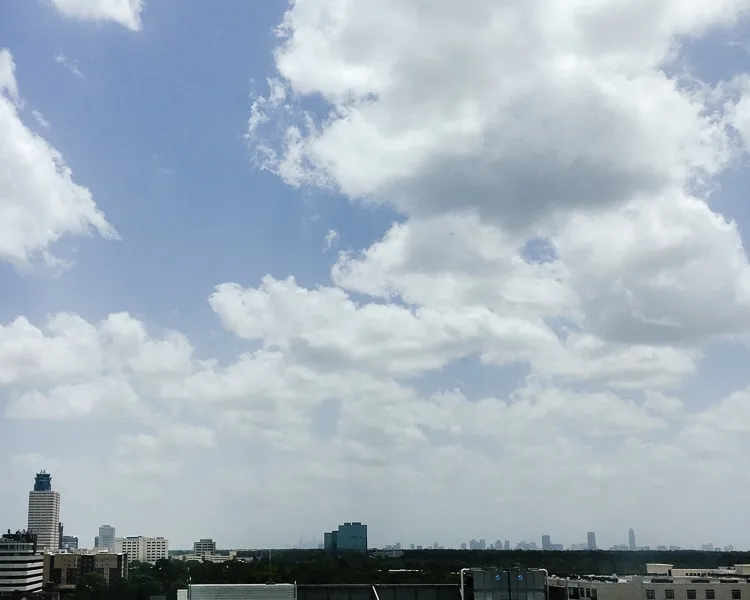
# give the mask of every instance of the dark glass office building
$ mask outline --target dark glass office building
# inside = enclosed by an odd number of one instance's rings
[[[324,533],[324,546],[326,551],[331,552],[367,552],[367,525],[360,522],[347,522],[342,525],[339,525],[337,530]]]

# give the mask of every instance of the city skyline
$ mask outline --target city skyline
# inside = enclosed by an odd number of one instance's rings
[[[493,543],[489,537],[477,537],[452,543],[430,542],[371,542],[368,547],[410,549],[433,549],[506,550],[562,550],[566,551],[603,550],[670,550],[691,549],[707,551],[739,551],[746,547],[704,541],[692,546],[683,546],[672,542],[636,545],[635,529],[631,527],[627,531],[626,541],[614,541],[603,546],[595,531],[587,531],[583,541],[560,540],[549,533],[543,533],[538,536],[539,543],[528,536],[518,540],[496,537]],[[27,530],[32,531],[32,504],[35,508],[33,512],[35,522],[48,525],[54,522],[60,525],[60,493],[52,489],[52,474],[42,468],[34,477],[33,489],[29,494],[29,513]],[[299,543],[268,544],[257,546],[248,545],[218,546],[219,549],[242,548],[300,548],[319,549],[326,548],[326,540],[330,533],[326,532],[320,536],[312,535],[309,542],[304,542],[305,536],[299,535]],[[98,526],[98,535],[94,536],[93,544],[79,547],[107,548],[114,552],[116,545],[116,527],[107,524]],[[52,538],[62,530],[55,527],[53,532],[41,532],[41,545],[60,547],[60,541]],[[364,540],[380,539],[374,536],[368,537],[368,526],[359,521],[347,521],[337,527],[340,534],[342,527],[364,526]],[[54,495],[53,504],[40,497],[40,493]],[[132,533],[119,538],[144,536],[144,533]],[[160,536],[160,538],[183,540],[184,537]],[[201,538],[200,541],[210,541],[217,548],[213,538]],[[189,548],[178,545],[173,549],[182,550]],[[75,532],[76,539],[82,538]],[[191,547],[197,542],[193,541]]]
[[[30,473],[52,472],[65,533],[90,546],[103,523],[125,536],[165,536],[175,548],[209,537],[228,547],[284,547],[352,520],[369,524],[369,543],[459,546],[474,539],[580,544],[594,531],[597,546],[630,545],[630,527],[638,545],[749,547],[747,535],[735,524],[750,490],[744,467],[750,446],[750,204],[750,0],[269,0],[222,2],[207,0],[4,0],[0,6],[0,519],[13,529],[28,525]]]

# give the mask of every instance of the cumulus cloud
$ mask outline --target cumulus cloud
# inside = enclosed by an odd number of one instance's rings
[[[684,413],[679,399],[656,392],[598,390],[584,391],[553,385],[543,377],[528,376],[511,395],[470,397],[457,388],[427,393],[402,378],[403,371],[379,372],[375,361],[325,362],[274,347],[249,352],[225,364],[196,358],[191,343],[178,332],[154,332],[129,314],[116,313],[95,324],[73,314],[57,314],[40,327],[21,319],[6,325],[0,336],[0,371],[3,387],[9,394],[2,416],[22,428],[30,419],[38,429],[46,421],[65,420],[67,427],[87,425],[89,430],[119,432],[95,443],[99,449],[88,469],[117,472],[114,491],[137,485],[144,495],[139,501],[156,498],[165,481],[178,481],[197,468],[207,489],[222,486],[228,502],[257,486],[226,481],[228,469],[251,470],[281,496],[276,508],[291,501],[285,495],[321,486],[340,494],[326,509],[313,502],[308,508],[336,518],[336,512],[352,506],[375,519],[380,512],[383,481],[389,482],[388,502],[413,503],[435,496],[420,516],[419,527],[435,527],[444,512],[455,508],[450,491],[458,487],[470,495],[461,506],[475,510],[464,518],[467,529],[480,528],[494,509],[474,494],[481,491],[515,511],[532,511],[544,524],[556,514],[571,514],[595,490],[601,492],[638,472],[638,484],[631,489],[640,503],[652,500],[666,481],[678,491],[688,480],[679,463],[665,473],[664,462],[689,460],[701,454],[702,442],[708,435],[729,436],[743,447],[740,425],[727,426],[726,412],[736,415],[746,392],[740,392],[697,412]],[[323,436],[314,426],[316,411],[331,401],[340,406],[333,431]],[[223,448],[222,469],[212,469],[205,463],[219,448]],[[36,461],[32,468],[44,467],[42,457],[18,454],[14,463]],[[398,535],[400,525],[383,523],[379,535]],[[376,344],[370,352],[387,356],[395,353],[391,347]],[[604,507],[593,507],[592,519],[606,519]],[[63,463],[70,449],[58,446],[55,454]],[[79,509],[67,503],[67,516],[72,519]],[[365,338],[350,341],[353,349],[365,343]],[[484,477],[481,473],[502,473],[502,477]],[[298,507],[300,525],[307,513]],[[243,449],[232,459],[231,447]],[[257,525],[262,535],[275,535]],[[683,515],[678,504],[674,519]],[[691,498],[703,498],[695,489]],[[424,352],[421,343],[413,353]]]
[[[429,386],[430,374],[460,368],[462,361],[479,360],[481,379],[496,380],[495,369],[518,369],[525,375],[509,398],[469,399],[459,389],[364,409],[352,437],[381,439],[377,451],[352,441],[348,449],[375,463],[393,461],[399,452],[383,440],[409,450],[410,464],[426,470],[427,460],[469,455],[477,471],[509,453],[526,466],[542,460],[546,490],[578,476],[615,510],[649,501],[646,483],[664,489],[649,475],[648,456],[676,475],[700,456],[713,435],[721,436],[711,415],[744,395],[707,399],[696,413],[680,397],[707,352],[726,351],[726,342],[746,339],[750,323],[750,272],[739,226],[713,209],[712,196],[722,174],[747,152],[748,78],[741,74],[712,86],[693,77],[683,61],[683,45],[735,26],[750,4],[741,0],[706,3],[660,0],[653,2],[447,1],[296,0],[284,14],[268,94],[254,99],[247,134],[258,167],[274,172],[289,185],[339,191],[353,202],[388,205],[404,218],[360,252],[340,252],[328,284],[306,289],[292,279],[265,278],[258,287],[220,284],[209,301],[227,329],[267,350],[325,372],[346,369]],[[509,440],[479,460],[469,439],[482,434],[462,426],[464,414]],[[633,501],[612,500],[609,495],[619,480],[638,490]],[[609,446],[592,438],[606,433],[618,439]],[[723,464],[708,479],[736,473]],[[358,408],[351,402],[340,413],[350,419]],[[491,492],[510,502],[512,494],[494,487]],[[635,482],[627,468],[644,475]],[[563,415],[576,415],[566,427]]]
[[[62,15],[68,18],[84,21],[103,22],[111,22],[119,24],[133,31],[140,31],[142,28],[141,13],[143,9],[143,0],[51,0],[52,6]]]
[[[0,138],[0,163],[4,165],[0,175],[0,260],[16,263],[27,263],[38,257],[53,265],[59,264],[49,251],[53,244],[63,237],[96,234],[109,239],[116,238],[117,234],[96,205],[90,191],[73,180],[73,174],[60,153],[41,137],[30,130],[22,121],[19,114],[20,100],[13,58],[8,50],[0,50],[0,127],[5,133]]]

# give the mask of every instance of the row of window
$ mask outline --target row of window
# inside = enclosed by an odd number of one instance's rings
[[[664,600],[675,600],[675,589],[664,589]],[[742,594],[740,589],[731,589],[731,600],[742,600]],[[687,600],[697,600],[697,589],[687,589],[686,594]],[[716,598],[715,590],[710,588],[705,590],[705,600],[715,600]],[[656,600],[656,591],[653,589],[646,589],[646,600]]]

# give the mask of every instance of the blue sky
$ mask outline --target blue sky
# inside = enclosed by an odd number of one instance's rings
[[[746,2],[687,3],[681,0],[579,3],[424,0],[310,0],[224,3],[126,0],[33,0],[0,7],[0,197],[0,479],[0,527],[24,526],[27,490],[37,469],[47,468],[61,494],[65,530],[91,540],[99,524],[111,523],[124,535],[166,535],[177,548],[211,536],[223,547],[286,546],[352,519],[370,523],[371,544],[442,542],[452,546],[471,538],[580,542],[592,528],[604,546],[622,543],[633,526],[643,544],[748,546],[732,520],[750,487],[743,469],[750,421],[747,363],[750,328],[750,267],[743,244],[750,217],[745,200],[750,124]],[[159,509],[164,487],[201,482],[189,498]],[[697,506],[717,517],[686,532]],[[96,502],[104,480],[111,482],[109,503]],[[264,516],[237,527],[238,513]]]
[[[359,210],[342,199],[311,190],[300,192],[289,188],[272,175],[253,170],[243,133],[246,128],[250,93],[271,75],[273,30],[286,9],[283,2],[243,3],[227,11],[215,11],[211,2],[181,3],[168,1],[146,5],[143,30],[134,33],[117,24],[61,23],[60,16],[41,3],[15,3],[5,8],[10,14],[0,26],[3,44],[12,49],[26,103],[25,116],[37,109],[51,125],[47,132],[28,117],[28,123],[61,151],[77,180],[84,181],[124,241],[113,245],[99,239],[63,240],[58,251],[60,257],[75,260],[77,267],[56,280],[44,273],[20,279],[11,268],[4,269],[3,282],[15,295],[2,305],[3,317],[12,318],[20,304],[35,318],[68,309],[98,320],[113,310],[127,310],[201,338],[215,352],[205,326],[211,318],[205,299],[219,281],[238,281],[252,285],[268,272],[281,278],[293,273],[304,286],[326,281],[328,266],[336,255],[325,255],[324,237],[330,228],[343,232],[340,244],[358,249],[383,232],[394,218],[392,211]],[[54,59],[60,55],[69,58],[83,74],[79,78]]]

